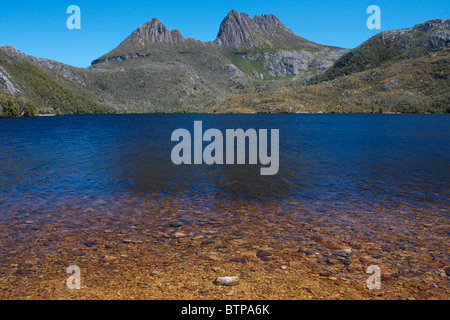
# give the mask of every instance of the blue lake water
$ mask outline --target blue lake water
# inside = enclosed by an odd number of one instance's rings
[[[304,203],[319,202],[329,206],[344,206],[362,208],[374,206],[396,207],[401,206],[449,208],[450,194],[450,115],[445,115],[327,114],[223,115],[148,114],[142,115],[93,115],[0,119],[0,215],[13,210],[18,206],[31,206],[35,203],[63,202],[67,199],[86,197],[93,199],[125,196],[138,198],[155,197],[169,197],[199,198],[212,200],[267,201],[289,200]],[[195,120],[203,120],[203,131],[209,128],[226,129],[280,129],[280,166],[278,174],[271,176],[260,176],[260,165],[174,165],[171,160],[171,151],[176,142],[171,142],[171,133],[179,127],[192,131]]]

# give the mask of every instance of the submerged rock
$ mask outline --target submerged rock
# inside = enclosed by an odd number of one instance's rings
[[[189,235],[185,233],[180,231],[178,231],[174,233],[174,237],[177,238],[183,238],[188,236]]]
[[[334,256],[335,255],[343,257],[347,257],[351,255],[352,254],[352,250],[350,249],[345,249],[341,250],[337,250],[332,252]]]
[[[450,277],[450,267],[445,267],[444,270],[446,274],[446,275]]]
[[[173,228],[178,228],[183,226],[183,223],[178,221],[174,221],[176,222],[172,222],[168,225]]]
[[[238,276],[231,276],[227,277],[217,277],[214,281],[213,283],[216,285],[231,286],[233,286],[238,285],[240,280]]]

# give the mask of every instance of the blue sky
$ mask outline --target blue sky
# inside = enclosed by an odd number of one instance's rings
[[[64,1],[19,1],[3,1],[0,10],[0,45],[13,45],[27,54],[52,59],[79,67],[88,67],[91,61],[110,51],[139,26],[154,17],[158,17],[170,29],[180,29],[183,35],[205,41],[211,41],[215,39],[221,22],[228,12],[234,8],[251,16],[272,13],[276,15],[289,28],[299,35],[312,41],[324,44],[350,48],[355,47],[380,31],[408,27],[433,18],[450,18],[450,0],[407,1],[389,0],[295,0],[281,1],[259,0],[251,1],[193,0],[117,1],[76,0]],[[374,4],[381,8],[381,30],[369,30],[366,26],[366,21],[369,16],[366,12],[367,7]],[[81,9],[81,30],[69,30],[66,26],[68,15],[65,10],[71,5],[78,5]]]

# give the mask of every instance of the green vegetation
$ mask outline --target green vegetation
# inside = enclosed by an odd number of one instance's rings
[[[27,95],[29,98],[29,103],[40,113],[71,114],[113,113],[114,109],[100,105],[100,104],[73,91],[63,86],[54,80],[48,75],[27,61],[13,64],[8,66],[8,71],[16,80],[25,85]]]
[[[21,99],[10,94],[4,94],[0,93],[0,117],[4,118],[7,117],[18,117],[23,116],[25,117],[36,116],[36,106],[30,102],[26,102]]]
[[[374,68],[380,66],[384,63],[399,56],[399,50],[392,48],[387,48],[383,43],[381,35],[377,35],[359,47],[345,54],[336,61],[334,65],[323,74],[316,83],[323,81],[333,80],[338,77]]]

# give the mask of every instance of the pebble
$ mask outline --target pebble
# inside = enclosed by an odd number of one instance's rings
[[[89,247],[89,248],[94,246],[98,244],[96,242],[92,242],[88,241],[90,242],[86,242],[83,244],[87,247]]]
[[[244,251],[240,252],[240,255],[246,257],[254,257],[256,256],[256,252],[254,251]]]
[[[25,221],[25,224],[32,224],[35,222],[30,220],[29,221]]]
[[[114,243],[107,243],[103,246],[105,246],[105,248],[109,249],[116,248],[116,244]]]
[[[216,272],[220,272],[221,273],[226,271],[222,268],[220,267],[219,267],[213,267],[212,270]]]
[[[239,257],[234,258],[230,259],[231,262],[244,263],[248,262],[247,261],[245,258]],[[269,258],[267,257],[263,257],[265,258],[260,258],[263,260]]]
[[[338,262],[336,260],[328,259],[324,259],[324,262],[328,265],[334,265]]]
[[[267,250],[258,250],[256,256],[260,259],[264,261],[268,261],[273,260],[273,258],[271,252]]]
[[[105,255],[104,260],[109,261],[111,261],[117,259],[116,257],[108,255]]]
[[[213,283],[216,285],[231,286],[233,286],[238,285],[240,280],[238,276],[231,276],[227,277],[217,277],[214,281]]]
[[[335,255],[343,257],[347,257],[351,255],[352,254],[352,250],[350,249],[345,249],[341,250],[337,250],[332,252],[334,256]]]
[[[85,252],[81,250],[74,250],[72,251],[73,255],[78,256],[84,256],[85,254]]]
[[[150,274],[152,276],[156,276],[161,274],[161,271],[157,270],[153,270]]]
[[[169,226],[174,228],[178,228],[183,226],[183,223],[181,222],[171,222],[169,225]]]
[[[298,252],[301,253],[302,253],[307,256],[314,256],[315,254],[315,253],[307,249],[299,249]]]
[[[303,265],[304,264],[300,261],[290,261],[289,264],[291,267],[298,267]]]
[[[450,277],[450,267],[445,267],[444,270],[446,274],[446,275]]]
[[[256,256],[260,258],[264,257],[267,257],[272,255],[270,251],[266,250],[258,250],[256,255],[258,255]]]
[[[351,261],[346,259],[339,259],[339,261],[343,264],[349,266],[347,265],[351,265]]]
[[[125,243],[131,243],[134,242],[130,239],[123,239],[122,242]]]
[[[174,237],[179,238],[185,237],[189,236],[185,233],[180,231],[178,231],[174,233]]]
[[[286,270],[288,268],[286,267],[288,266],[284,265],[280,267],[282,270]]]
[[[426,284],[421,284],[416,287],[421,291],[426,291],[432,288],[430,287],[432,286],[430,286]]]
[[[390,277],[397,278],[404,277],[404,275],[397,273],[392,273],[391,272]]]
[[[330,277],[333,275],[330,273],[326,272],[323,272],[319,273],[319,276],[324,277]]]

